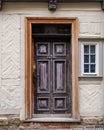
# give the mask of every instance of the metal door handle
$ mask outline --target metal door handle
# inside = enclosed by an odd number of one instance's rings
[[[39,77],[39,72],[38,74],[35,70],[35,72],[33,72],[33,78],[35,78]]]
[[[34,72],[33,73],[33,79],[34,85],[36,83],[36,79],[39,77],[39,73],[38,75],[36,71]]]

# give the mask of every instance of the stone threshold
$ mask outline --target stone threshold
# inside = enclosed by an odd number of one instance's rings
[[[82,122],[81,121],[80,119],[66,118],[34,118],[30,119],[24,120],[24,122],[64,122],[62,123],[66,122],[70,122],[75,123],[73,122],[78,123]]]

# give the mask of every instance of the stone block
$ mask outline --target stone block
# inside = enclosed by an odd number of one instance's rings
[[[16,126],[10,126],[9,125],[8,130],[18,130],[18,127]]]
[[[8,125],[8,118],[4,117],[0,117],[0,126],[3,126]]]
[[[98,124],[100,125],[104,125],[104,118],[103,117],[99,117],[98,120]]]
[[[102,117],[87,117],[80,119],[82,120],[82,124],[91,125],[104,125],[104,118]]]
[[[25,130],[25,127],[20,125],[19,128],[19,130]]]
[[[0,130],[8,130],[8,125],[4,126],[0,126]]]
[[[10,125],[13,126],[11,125],[19,126],[20,124],[20,118],[18,117],[9,117],[8,119],[9,125]]]
[[[82,119],[82,124],[91,125],[97,124],[97,118],[95,117],[86,117]]]

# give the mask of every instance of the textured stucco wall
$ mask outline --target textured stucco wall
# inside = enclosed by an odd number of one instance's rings
[[[68,4],[58,4],[57,11],[53,12],[48,11],[48,9],[47,4],[35,3],[4,3],[4,5],[3,9],[0,13],[0,114],[20,114],[21,119],[25,118],[24,117],[25,95],[24,96],[25,90],[25,85],[24,81],[25,77],[25,67],[24,69],[25,63],[25,17],[78,17],[79,23],[79,42],[81,38],[97,38],[102,40],[102,44],[104,41],[104,13],[101,9],[101,7],[99,3]],[[104,82],[103,78],[79,78],[79,112],[81,116],[104,116]],[[104,77],[104,73],[103,71],[103,75]],[[103,49],[104,51],[104,46]]]

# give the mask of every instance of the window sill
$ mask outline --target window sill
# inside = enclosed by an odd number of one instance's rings
[[[82,75],[84,76],[79,76],[79,78],[103,78],[103,76],[91,75]]]
[[[76,123],[80,123],[82,121],[80,119],[66,118],[31,118],[33,119],[28,119],[23,122],[67,122]]]

